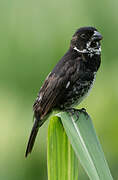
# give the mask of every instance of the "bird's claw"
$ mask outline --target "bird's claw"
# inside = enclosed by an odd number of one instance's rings
[[[76,120],[75,120],[76,122],[79,118],[79,113],[83,113],[88,117],[89,117],[88,113],[87,113],[85,108],[77,109],[73,108],[69,108],[65,110],[73,116],[74,114],[76,116]]]

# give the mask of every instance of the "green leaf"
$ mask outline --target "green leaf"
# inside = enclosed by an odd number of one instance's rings
[[[68,137],[76,154],[85,170],[91,180],[113,180],[105,158],[100,144],[95,132],[95,130],[92,123],[91,118],[84,113],[79,113],[79,117],[77,120],[77,116],[73,116],[68,113],[64,112],[62,112],[56,115],[61,118],[62,122]]]
[[[47,150],[47,154],[48,172],[48,180],[78,180],[78,160],[74,152],[66,134],[60,119],[59,117],[55,117],[53,116],[50,120],[49,127],[48,126],[48,131]]]

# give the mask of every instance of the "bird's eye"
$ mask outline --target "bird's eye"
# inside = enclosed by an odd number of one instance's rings
[[[81,34],[81,38],[84,39],[86,38],[86,35],[85,34]]]

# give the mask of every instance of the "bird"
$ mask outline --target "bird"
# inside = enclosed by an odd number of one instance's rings
[[[54,108],[65,111],[69,109],[75,109],[75,107],[81,103],[81,101],[85,99],[92,87],[95,80],[96,74],[100,66],[101,62],[101,46],[100,42],[103,37],[95,27],[81,27],[76,31],[72,37],[68,51],[65,54],[59,61],[53,69],[49,74],[45,80],[40,90],[33,106],[34,116],[34,123],[30,135],[26,150],[25,157],[27,157],[29,153],[31,153],[33,148],[36,137],[39,129],[43,124],[46,120],[50,113]]]

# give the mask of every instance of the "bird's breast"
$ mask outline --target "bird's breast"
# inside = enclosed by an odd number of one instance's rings
[[[92,77],[90,78],[92,79],[82,78],[84,79],[79,78],[73,85],[69,87],[67,91],[65,93],[63,98],[63,102],[61,102],[61,108],[67,108],[76,106],[80,104],[82,100],[86,99],[85,98],[89,93],[93,85],[95,80],[96,74],[94,73]]]

